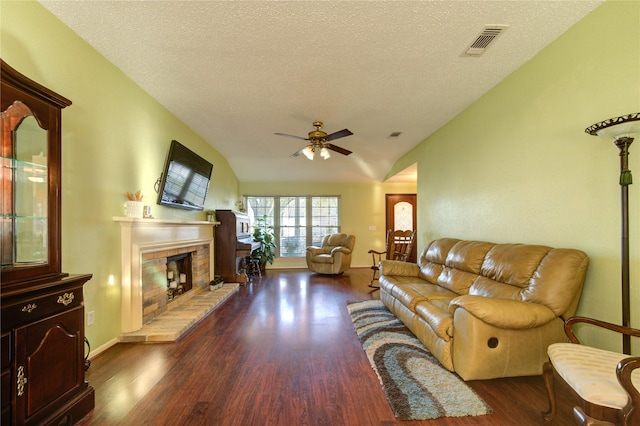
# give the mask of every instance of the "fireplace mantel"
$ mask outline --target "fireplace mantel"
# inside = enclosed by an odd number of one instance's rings
[[[212,253],[213,247],[213,228],[217,223],[206,221],[184,221],[122,217],[113,217],[114,221],[119,223],[121,228],[121,320],[123,333],[139,330],[142,326],[143,311],[142,302],[142,280],[141,271],[142,255],[147,253],[180,248],[200,244],[208,244]],[[209,272],[213,274],[213,256],[209,255]]]

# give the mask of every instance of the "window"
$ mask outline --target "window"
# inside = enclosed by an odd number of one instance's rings
[[[255,219],[267,215],[267,223],[274,226],[277,247],[276,252],[277,257],[304,257],[307,245],[321,245],[323,237],[329,234],[340,232],[340,196],[247,196],[248,213],[253,224]]]

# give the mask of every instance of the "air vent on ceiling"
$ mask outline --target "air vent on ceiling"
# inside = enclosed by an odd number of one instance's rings
[[[469,46],[464,54],[471,56],[479,56],[483,54],[496,39],[506,31],[510,27],[507,25],[487,25],[483,30]]]

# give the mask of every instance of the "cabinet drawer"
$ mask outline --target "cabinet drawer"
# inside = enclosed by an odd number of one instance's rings
[[[83,293],[82,286],[79,287],[67,288],[38,296],[39,297],[27,298],[6,304],[2,307],[2,325],[3,329],[12,328],[63,312],[83,304]]]

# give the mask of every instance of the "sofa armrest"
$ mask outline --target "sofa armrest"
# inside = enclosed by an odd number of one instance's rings
[[[306,249],[307,252],[313,256],[320,254],[323,254],[328,252],[324,249],[325,248],[314,246],[308,246]]]
[[[452,299],[449,305],[449,309],[452,314],[459,308],[464,309],[480,320],[493,326],[508,329],[527,329],[545,325],[557,317],[549,307],[540,304],[508,299],[502,299],[470,295],[463,295]]]
[[[331,254],[332,256],[339,252],[342,253],[347,254],[351,254],[352,251],[348,248],[343,246],[336,246],[331,250]]]
[[[390,276],[401,276],[418,277],[420,269],[417,264],[400,261],[388,260],[382,260],[380,263],[380,274]]]

